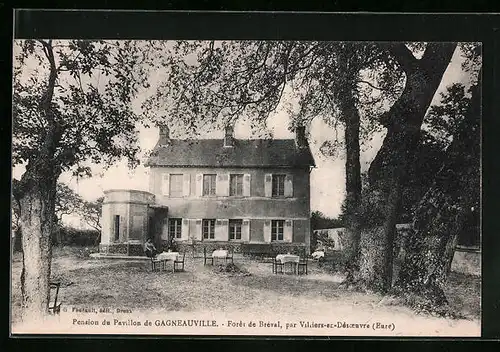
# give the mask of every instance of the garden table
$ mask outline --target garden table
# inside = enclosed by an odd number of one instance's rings
[[[174,261],[178,259],[179,257],[179,253],[177,252],[162,252],[156,256],[156,259],[160,261],[160,263],[161,261],[160,270],[165,269],[165,266],[166,262],[170,261]]]
[[[278,254],[276,257],[276,262],[280,262],[284,265],[288,263],[290,264],[290,268],[292,269],[293,267],[293,271],[296,272],[297,266],[301,258],[297,255],[289,254]]]
[[[212,256],[215,259],[213,260],[223,259],[227,262],[228,255],[228,251],[227,250],[219,249],[213,251]]]

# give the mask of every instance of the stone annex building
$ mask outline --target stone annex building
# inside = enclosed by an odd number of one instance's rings
[[[310,226],[310,172],[315,165],[305,134],[304,127],[297,127],[295,139],[264,139],[246,140],[233,138],[233,127],[226,127],[224,139],[170,139],[168,127],[161,127],[159,139],[146,164],[149,169],[149,192],[134,190],[106,190],[102,210],[102,232],[100,250],[102,254],[120,254],[137,255],[142,254],[142,244],[150,237],[160,248],[171,236],[181,246],[231,246],[237,251],[253,250],[258,252],[260,248],[276,245],[281,246],[304,247],[309,251],[311,231]]]

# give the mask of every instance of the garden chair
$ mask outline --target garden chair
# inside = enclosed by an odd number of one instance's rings
[[[164,269],[165,264],[163,263],[165,262],[154,257],[152,257],[150,258],[151,262],[152,271],[159,271],[162,269]]]
[[[279,269],[281,274],[285,273],[283,272],[284,265],[285,264],[275,258],[274,256],[272,264],[273,272],[275,274],[279,273],[278,272],[278,268]]]
[[[299,261],[297,270],[297,274],[300,274],[302,270],[302,273],[307,275],[308,273],[308,259],[306,255],[304,253],[304,255],[299,257]]]
[[[181,260],[179,256],[175,261],[174,259],[173,266],[173,272],[180,271],[184,271],[185,251],[184,253],[183,251],[182,255],[182,259]]]
[[[207,251],[205,246],[204,248],[204,265],[207,265],[207,262],[210,261],[211,263],[212,266],[214,262],[214,259],[211,254],[207,255]]]
[[[49,312],[53,314],[58,314],[60,313],[60,309],[62,302],[58,304],[57,300],[60,287],[60,282],[50,282],[49,284],[50,290],[55,289],[55,292],[54,301],[53,305],[48,307]],[[50,301],[50,296],[49,298],[49,303]]]
[[[228,261],[229,259],[231,263],[234,264],[234,258],[233,260],[234,254],[234,247],[233,249],[232,247],[228,249],[228,254],[226,258],[226,265]]]

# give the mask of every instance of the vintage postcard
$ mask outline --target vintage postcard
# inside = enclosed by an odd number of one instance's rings
[[[55,38],[19,38],[13,40],[11,328],[12,334],[83,334],[309,336],[476,337],[481,336],[481,309],[480,152],[482,45],[477,42],[230,40],[179,40]]]

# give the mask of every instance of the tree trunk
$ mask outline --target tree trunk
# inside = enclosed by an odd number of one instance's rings
[[[346,176],[345,220],[346,234],[348,238],[346,252],[347,250],[347,267],[348,275],[345,282],[348,284],[356,280],[355,275],[359,268],[360,242],[361,237],[359,215],[359,210],[361,199],[361,182],[359,137],[360,129],[360,118],[358,110],[355,103],[352,90],[347,90],[339,97],[340,107],[345,119],[345,136],[346,158],[345,168]]]
[[[20,223],[22,232],[23,266],[21,275],[22,307],[21,319],[25,322],[33,322],[43,318],[48,308],[50,289],[49,284],[51,265],[51,237],[54,227],[56,192],[56,184],[61,171],[60,165],[55,156],[63,131],[62,127],[54,115],[52,99],[58,74],[51,41],[37,40],[44,48],[44,52],[50,64],[50,70],[46,89],[39,101],[39,109],[47,124],[39,150],[38,155],[32,157],[27,164],[26,170],[20,181]]]
[[[422,58],[418,61],[405,46],[398,44],[392,48],[391,53],[398,59],[406,74],[406,82],[404,91],[398,100],[391,108],[381,121],[387,127],[387,133],[381,148],[370,166],[369,173],[369,186],[367,198],[374,197],[376,201],[374,207],[364,206],[362,237],[361,250],[360,273],[362,285],[371,290],[387,292],[392,284],[393,256],[393,248],[395,233],[395,226],[399,215],[402,193],[402,186],[405,180],[407,166],[412,161],[415,148],[420,136],[420,130],[425,114],[428,109],[456,47],[455,43],[436,44],[430,43],[427,48]]]
[[[56,182],[45,177],[35,177],[32,172],[27,171],[21,181],[25,185],[21,199],[21,218],[23,261],[23,267],[21,277],[22,301],[22,320],[32,322],[42,318],[47,311],[49,300],[49,282],[51,266],[51,237],[54,225],[55,187]]]
[[[480,186],[480,167],[479,163],[480,157],[479,147],[480,143],[479,126],[480,114],[480,88],[476,87],[472,93],[470,109],[463,120],[459,135],[455,136],[452,143],[448,149],[449,158],[438,173],[432,186],[420,202],[414,217],[414,225],[405,248],[406,254],[396,284],[395,291],[419,296],[427,304],[435,308],[447,303],[444,292],[459,234],[467,221],[472,207],[476,207]]]

